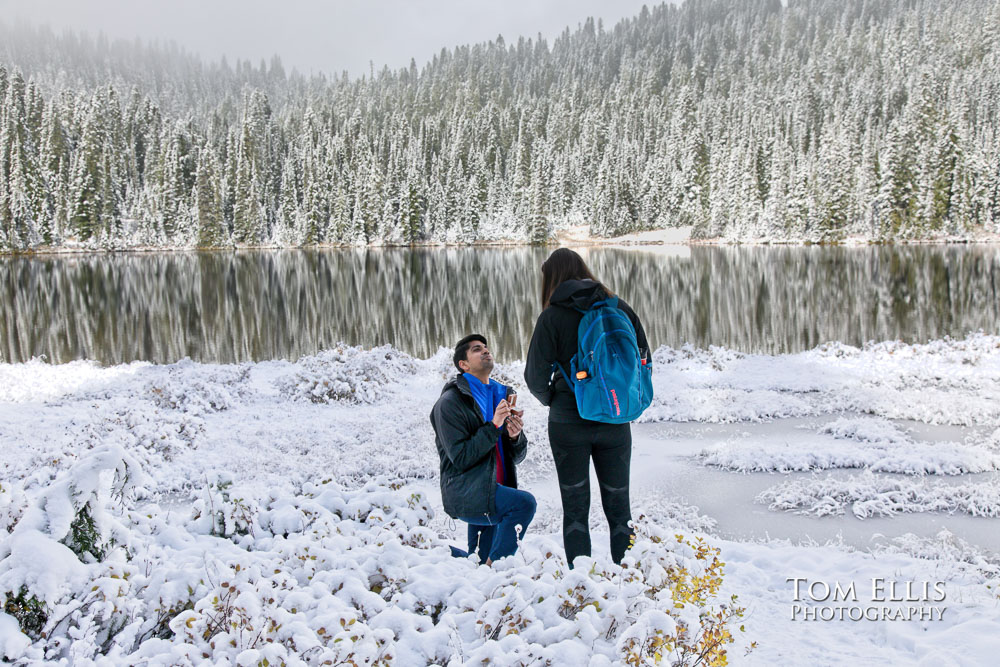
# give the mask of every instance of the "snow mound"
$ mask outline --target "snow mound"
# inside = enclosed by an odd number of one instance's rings
[[[387,345],[368,350],[358,347],[344,347],[326,351],[315,356],[302,359],[297,364],[300,368],[288,388],[291,395],[299,399],[320,403],[341,402],[360,404],[376,404],[392,393],[402,378],[416,372],[416,364],[413,358]]]

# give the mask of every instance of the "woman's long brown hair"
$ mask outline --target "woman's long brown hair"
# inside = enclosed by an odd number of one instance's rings
[[[564,281],[573,279],[578,280],[588,279],[599,283],[579,255],[574,251],[567,248],[559,248],[551,253],[542,265],[542,289],[541,293],[543,309],[549,305],[550,298],[557,287]],[[603,285],[602,286],[609,295],[614,294]]]

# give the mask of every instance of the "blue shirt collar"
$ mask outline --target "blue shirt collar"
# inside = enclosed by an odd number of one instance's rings
[[[466,379],[473,397],[479,407],[484,420],[491,420],[497,405],[506,397],[507,387],[499,382],[488,380],[488,384],[484,384],[476,377],[469,373],[462,373]]]

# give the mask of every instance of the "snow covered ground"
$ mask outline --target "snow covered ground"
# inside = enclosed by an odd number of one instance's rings
[[[595,562],[570,572],[561,559],[559,492],[546,442],[545,411],[523,388],[520,364],[500,365],[494,377],[519,389],[531,445],[520,478],[539,499],[538,514],[519,554],[491,569],[450,558],[445,545],[461,543],[464,530],[440,511],[436,454],[427,415],[451,369],[449,350],[422,361],[390,348],[330,350],[295,363],[130,365],[104,368],[89,363],[0,365],[0,528],[0,588],[8,614],[0,614],[0,653],[25,663],[65,658],[77,664],[271,663],[285,661],[415,664],[611,664],[676,631],[677,621],[697,628],[700,608],[720,611],[734,593],[745,617],[734,621],[730,664],[989,664],[1000,649],[997,470],[1000,466],[1000,338],[982,335],[918,345],[887,342],[856,348],[833,343],[795,356],[744,355],[727,349],[662,348],[654,354],[656,400],[634,429],[633,514],[643,517],[633,559],[621,570],[609,563],[598,497],[592,502]],[[720,549],[725,577],[714,603],[674,608],[680,592],[664,590],[664,571],[707,572],[695,539]],[[20,632],[15,615],[38,623],[31,638]],[[84,507],[92,521],[77,521]]]

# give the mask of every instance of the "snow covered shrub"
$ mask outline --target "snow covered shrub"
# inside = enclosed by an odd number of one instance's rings
[[[723,582],[723,566],[718,549],[706,545],[703,540],[673,535],[641,516],[634,523],[636,538],[621,567],[602,560],[578,558],[572,571],[567,569],[565,561],[538,543],[525,543],[519,557],[501,562],[502,579],[479,605],[467,599],[474,610],[479,643],[463,656],[463,664],[486,662],[511,665],[586,664],[599,656],[618,664],[725,665],[728,645],[734,642],[732,625],[744,612],[733,595],[724,604],[717,601]],[[441,625],[467,613],[462,606],[447,605],[439,615]],[[524,567],[513,563],[523,557]],[[403,586],[404,593],[414,587]]]
[[[234,487],[232,478],[227,474],[212,473],[207,478],[207,482],[202,492],[202,497],[194,502],[192,518],[193,528],[198,532],[215,536],[230,538],[236,536],[254,535],[259,508],[257,502],[244,491]]]
[[[49,624],[75,623],[85,606],[100,604],[103,590],[98,581],[93,584],[87,596],[81,592],[89,577],[88,564],[97,564],[115,551],[121,559],[122,549],[131,542],[128,530],[116,514],[116,509],[145,478],[136,460],[119,447],[111,446],[94,451],[58,476],[54,483],[33,499],[7,539],[0,544],[0,594],[5,612],[17,619],[21,632],[33,639],[50,635],[53,629]],[[100,609],[109,619],[111,611]]]
[[[169,461],[181,450],[197,448],[197,441],[204,433],[204,419],[184,413],[176,414],[158,412],[147,416],[134,415],[126,421],[130,433],[134,434],[138,445],[158,454]]]
[[[158,408],[169,410],[175,410],[196,415],[200,415],[224,411],[230,408],[235,402],[232,390],[239,394],[239,384],[245,381],[250,367],[219,367],[203,366],[186,359],[167,367],[167,378],[159,377],[147,385],[146,391]],[[207,378],[203,373],[209,371]]]
[[[385,528],[403,528],[410,530],[428,525],[434,513],[429,504],[420,492],[403,494],[399,492],[403,487],[404,481],[383,476],[369,482],[359,489],[346,492],[330,480],[325,480],[319,484],[308,483],[304,485],[302,491],[305,496],[311,498],[340,518],[350,519],[370,527],[375,525]]]
[[[387,345],[368,350],[358,347],[344,347],[326,351],[299,361],[302,370],[295,376],[287,390],[295,397],[318,403],[343,402],[359,404],[373,404],[383,398],[402,377],[416,372],[417,367],[414,358]]]
[[[513,634],[519,634],[532,624],[536,619],[530,600],[525,600],[515,582],[499,589],[493,598],[487,600],[478,612],[476,622],[481,629],[482,637],[488,640],[495,640]]]
[[[659,610],[649,610],[627,629],[619,642],[619,648],[623,662],[628,665],[660,665],[665,656],[670,657],[675,652],[678,632],[678,627],[671,615]],[[671,662],[667,664],[692,664],[689,662]]]
[[[119,555],[118,559],[92,565],[89,569],[89,581],[76,589],[75,594],[54,607],[52,616],[55,620],[46,625],[46,636],[66,635],[75,638],[71,646],[63,647],[58,641],[52,642],[52,649],[59,651],[65,648],[71,661],[77,657],[85,658],[95,654],[106,654],[114,646],[130,646],[137,630],[143,621],[142,616],[145,606],[141,598],[142,584],[136,585],[136,579],[142,579],[134,566]]]
[[[1000,449],[1000,428],[996,428],[998,429],[993,430],[988,439],[986,445],[995,450]]]
[[[993,480],[986,483],[944,484],[931,482],[923,477],[915,480],[879,475],[866,471],[862,474],[844,478],[808,479],[792,480],[765,490],[757,496],[756,501],[768,504],[769,509],[821,516],[844,514],[848,507],[858,519],[914,512],[966,513],[973,516],[1000,517],[1000,486]]]
[[[955,535],[946,529],[942,529],[933,537],[924,537],[909,533],[875,545],[872,552],[876,554],[905,554],[922,560],[935,561],[938,571],[969,571],[969,567],[985,580],[1000,580],[1000,563],[994,554],[985,551],[980,547],[970,543]]]
[[[26,586],[22,586],[15,595],[7,594],[3,603],[3,611],[18,621],[19,627],[24,634],[33,639],[39,638],[48,618],[48,610],[45,604],[37,598],[30,594]]]
[[[193,415],[156,408],[147,402],[131,401],[101,414],[94,422],[85,424],[75,436],[71,452],[116,445],[143,458],[146,464],[172,460],[179,451],[196,447],[196,441],[204,432],[204,419]]]
[[[714,602],[723,582],[724,563],[719,559],[720,549],[707,545],[701,537],[690,540],[679,534],[670,537],[663,529],[641,516],[632,523],[635,533],[634,545],[624,558],[622,578],[625,582],[642,583],[645,598],[670,603],[661,608],[646,609],[618,639],[618,648],[621,659],[628,665],[656,665],[666,659],[670,665],[727,665],[727,646],[735,641],[730,624],[743,617],[745,608],[737,606],[738,596],[732,595],[728,604]],[[676,543],[669,551],[656,547],[670,542]]]
[[[109,547],[113,545],[113,541],[109,544],[104,543],[102,536],[91,513],[88,505],[84,505],[77,513],[70,526],[70,531],[64,542],[72,551],[82,558],[85,557],[94,561],[103,560]]]
[[[279,623],[267,612],[267,606],[274,603],[274,598],[269,596],[272,582],[262,577],[259,568],[248,567],[235,562],[226,576],[209,594],[201,599],[190,609],[175,616],[169,625],[175,634],[183,638],[190,644],[209,640],[211,648],[229,646],[240,651],[255,648],[266,642],[273,642],[272,637],[280,627]]]
[[[0,483],[0,529],[9,533],[20,519],[27,505],[27,501],[23,490],[19,484],[8,482]]]
[[[215,662],[228,662],[238,664],[304,664],[385,665],[392,664],[392,631],[372,629],[358,618],[357,612],[330,595],[317,595],[319,591],[309,591],[290,574],[289,562],[266,575],[260,566],[236,562],[227,567],[222,580],[188,610],[179,613],[169,622],[176,641],[198,647]]]
[[[84,562],[101,561],[113,546],[127,544],[129,531],[110,510],[112,505],[121,505],[146,479],[137,459],[117,446],[108,446],[94,451],[59,476],[54,483],[43,491],[26,510],[12,531],[13,535],[36,531],[67,546]],[[9,547],[0,551],[3,558],[10,554]]]

